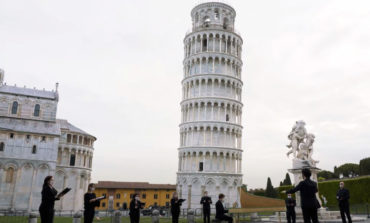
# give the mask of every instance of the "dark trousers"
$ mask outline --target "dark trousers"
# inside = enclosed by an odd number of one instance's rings
[[[304,223],[318,223],[318,221],[317,208],[303,208],[302,206],[302,210],[304,221]]]
[[[84,223],[92,223],[94,218],[94,213],[95,215],[94,211],[85,211],[84,214]]]
[[[340,212],[342,220],[343,223],[346,223],[346,215],[348,219],[348,223],[352,223],[351,217],[350,214],[349,205],[345,205],[347,206],[340,206]]]
[[[179,213],[172,213],[172,223],[178,223],[179,219]]]
[[[41,223],[53,223],[54,215],[54,210],[50,210],[46,209],[47,210],[41,209],[39,210],[40,214]]]
[[[210,209],[203,208],[203,217],[204,223],[208,223],[206,222],[210,223]]]
[[[132,214],[134,215],[130,215],[130,222],[133,223],[139,223],[140,219],[140,214],[138,215]]]
[[[219,220],[221,220],[228,221],[228,223],[232,223],[233,222],[233,218],[229,216],[225,215],[220,218],[216,218]]]
[[[291,210],[286,212],[287,220],[288,223],[295,223],[296,221],[296,215],[295,210]]]

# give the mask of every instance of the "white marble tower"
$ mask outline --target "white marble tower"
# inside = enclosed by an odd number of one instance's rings
[[[241,70],[242,65],[241,54],[243,40],[234,28],[234,23],[236,12],[231,6],[218,2],[210,2],[197,5],[191,12],[192,22],[192,30],[185,35],[184,42],[185,58],[183,62],[184,70],[184,77],[182,81],[182,87],[183,97],[181,103],[182,114],[180,128],[179,162],[177,176],[177,189],[180,197],[187,199],[181,208],[199,208],[202,191],[207,190],[214,203],[218,200],[218,193],[226,194],[225,205],[229,207],[235,205],[240,206],[240,188],[242,181],[241,163],[242,159],[242,127],[241,123],[242,115],[242,108],[241,95],[242,91]]]

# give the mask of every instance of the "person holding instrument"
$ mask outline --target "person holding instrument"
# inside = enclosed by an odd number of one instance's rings
[[[41,221],[41,223],[53,223],[54,215],[54,208],[55,200],[60,200],[60,198],[65,194],[58,194],[57,190],[53,187],[54,181],[54,180],[53,176],[47,176],[44,180],[43,186],[41,194],[42,194],[42,200],[40,205],[39,210]]]
[[[95,185],[92,183],[88,185],[88,191],[84,196],[84,223],[92,223],[94,218],[95,212],[95,207],[99,207],[100,205],[100,201],[103,197],[99,199],[100,198],[96,198],[96,196],[93,192],[95,188]]]
[[[185,200],[186,199],[179,199],[178,196],[177,191],[173,192],[172,198],[170,202],[171,203],[171,207],[172,223],[178,223],[180,212],[180,208],[182,204]]]
[[[138,194],[134,194],[130,203],[130,208],[129,206],[130,211],[129,216],[130,214],[130,222],[133,223],[139,223],[140,219],[140,210],[144,204],[145,203],[140,202],[140,195]]]

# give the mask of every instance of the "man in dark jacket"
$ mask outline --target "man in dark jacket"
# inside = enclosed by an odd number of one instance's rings
[[[339,187],[340,185],[340,188],[337,193],[337,199],[339,204],[340,212],[342,220],[343,223],[346,223],[346,215],[349,223],[352,223],[351,216],[350,217],[349,202],[350,194],[348,189],[344,188],[344,182],[340,182]]]
[[[295,223],[296,221],[296,214],[295,212],[296,200],[292,198],[291,194],[287,194],[287,199],[285,200],[286,206],[287,213],[286,211],[287,219],[288,223]]]
[[[318,193],[317,183],[311,180],[310,181],[311,171],[308,169],[304,169],[303,168],[302,173],[304,180],[299,183],[296,187],[285,192],[288,194],[291,194],[300,191],[301,202],[301,206],[304,219],[304,223],[310,223],[311,221],[314,223],[318,223],[318,220],[317,209],[321,207],[316,197],[317,191]]]
[[[219,199],[216,203],[216,219],[220,220],[224,220],[230,222],[228,223],[232,223],[233,222],[233,218],[229,216],[225,215],[225,213],[228,213],[228,210],[225,210],[223,204],[225,195],[221,193],[220,195],[219,193]]]
[[[201,199],[200,204],[202,204],[203,208],[203,215],[204,223],[210,223],[210,206],[212,203],[211,197],[208,196],[208,192],[206,191],[205,190],[204,195]]]

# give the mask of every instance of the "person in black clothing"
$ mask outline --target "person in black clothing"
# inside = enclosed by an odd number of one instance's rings
[[[225,213],[228,213],[228,210],[225,210],[223,204],[225,195],[221,193],[220,195],[219,193],[219,199],[216,203],[216,219],[220,220],[224,220],[230,222],[228,223],[232,223],[233,222],[233,218],[229,216],[225,215]]]
[[[296,221],[296,214],[295,212],[296,200],[292,198],[291,194],[287,194],[287,199],[285,201],[286,207],[287,213],[286,211],[287,219],[288,223],[295,223]]]
[[[300,191],[301,201],[301,205],[304,221],[304,223],[310,223],[311,221],[314,223],[318,223],[318,220],[317,209],[320,208],[320,205],[317,198],[317,191],[318,193],[317,183],[311,180],[310,181],[311,171],[308,169],[304,169],[303,168],[302,173],[304,180],[299,183],[296,187],[285,192],[288,194],[291,194]]]
[[[92,223],[94,218],[95,212],[95,207],[99,207],[100,205],[100,201],[96,199],[96,195],[93,192],[95,188],[94,187],[94,183],[93,185],[92,183],[88,185],[88,191],[84,196],[84,223]]]
[[[182,205],[182,201],[178,199],[178,195],[177,192],[174,192],[170,202],[171,204],[172,223],[178,223],[180,212],[180,206]]]
[[[339,204],[340,212],[342,220],[343,223],[346,223],[346,215],[349,223],[352,223],[351,216],[350,217],[349,202],[350,194],[348,189],[344,188],[344,182],[340,182],[340,188],[337,193],[337,199]]]
[[[130,203],[129,210],[130,208],[129,216],[130,214],[130,222],[133,223],[139,223],[140,219],[140,209],[141,209],[143,205],[144,204],[140,202],[140,198],[139,194],[134,194]]]
[[[206,191],[205,190],[204,195],[201,199],[200,204],[204,205],[203,206],[203,215],[204,223],[208,222],[209,223],[210,223],[210,208],[211,210],[210,206],[212,203],[211,197],[208,196],[208,192]]]
[[[63,196],[59,195],[56,194],[58,194],[57,190],[53,187],[54,182],[54,178],[51,176],[47,176],[44,180],[43,188],[41,193],[42,195],[42,199],[41,204],[39,208],[40,217],[41,219],[41,223],[53,223],[54,215],[54,208],[55,200],[61,200],[59,199]]]

